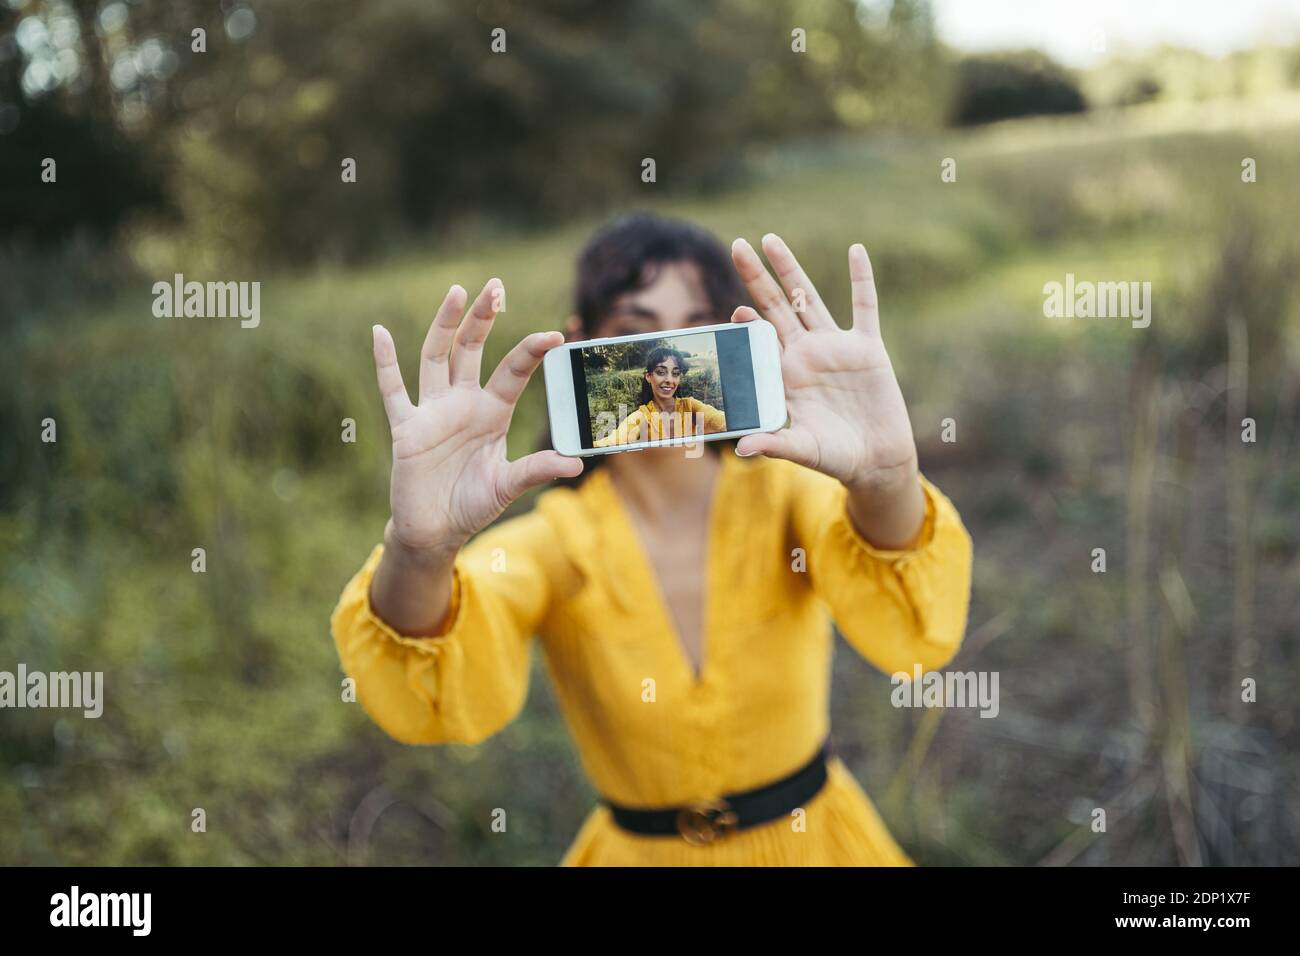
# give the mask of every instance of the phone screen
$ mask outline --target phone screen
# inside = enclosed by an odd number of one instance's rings
[[[584,448],[619,447],[666,439],[759,428],[759,414],[748,330],[740,327],[716,332],[680,333],[661,337],[609,343],[572,349],[570,355],[580,438]]]

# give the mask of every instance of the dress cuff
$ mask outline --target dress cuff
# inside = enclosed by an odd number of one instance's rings
[[[846,537],[854,550],[872,560],[901,567],[925,552],[934,542],[936,525],[940,508],[936,496],[937,490],[923,475],[919,475],[925,502],[925,512],[922,526],[912,546],[904,549],[886,549],[875,546],[863,537],[854,523],[848,509],[848,496],[846,492],[835,524],[842,535]]]
[[[455,637],[463,616],[460,612],[462,601],[462,584],[459,558],[454,565],[451,592],[448,609],[434,634],[417,636],[401,634],[379,616],[372,605],[370,591],[372,578],[383,552],[383,544],[376,546],[363,570],[361,616],[388,638],[398,643],[431,653],[438,647]]]

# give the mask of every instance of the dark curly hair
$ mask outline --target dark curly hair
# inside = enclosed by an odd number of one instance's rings
[[[670,357],[674,358],[683,375],[689,370],[689,366],[683,353],[676,349],[662,346],[652,350],[647,357],[645,364],[645,373],[649,374],[666,358]],[[648,381],[643,377],[638,405],[644,405],[653,400],[653,394]]]
[[[747,303],[747,296],[728,252],[712,234],[693,224],[640,211],[617,218],[598,230],[588,242],[578,258],[574,297],[574,309],[587,336],[592,336],[616,299],[624,293],[645,287],[654,282],[662,264],[690,261],[698,266],[711,307],[719,322],[725,322],[736,308]]]

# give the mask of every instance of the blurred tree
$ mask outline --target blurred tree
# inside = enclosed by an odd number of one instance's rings
[[[164,195],[137,147],[119,129],[104,72],[99,66],[94,14],[60,2],[46,5],[43,16],[29,16],[0,6],[0,240],[36,247],[78,232],[102,236],[111,232],[133,208],[159,209]],[[53,181],[42,180],[44,160],[54,159]]]
[[[950,119],[956,125],[972,125],[1028,115],[1083,112],[1086,108],[1086,101],[1077,83],[1067,71],[1044,54],[1034,50],[965,57],[957,63],[955,82],[956,92],[951,106]]]
[[[606,367],[616,370],[634,368],[639,360],[639,343],[633,342],[604,346],[601,350]]]
[[[9,87],[4,102],[21,104],[20,129],[38,109],[87,118],[132,145],[131,169],[165,197],[196,249],[219,259],[300,261],[324,257],[353,259],[467,217],[529,224],[640,195],[648,189],[708,188],[735,180],[735,163],[746,143],[847,126],[938,117],[937,99],[926,80],[940,61],[925,0],[797,2],[793,0],[560,0],[528,5],[501,0],[399,0],[363,5],[336,0],[206,4],[74,0],[10,0],[17,9],[0,27]],[[93,182],[125,212],[143,202],[111,165]],[[17,169],[31,164],[36,142],[0,128]],[[656,161],[655,186],[641,179],[646,158]],[[205,52],[191,49],[194,29],[206,30]],[[355,160],[355,182],[344,182],[344,161]],[[82,205],[68,202],[65,214],[75,219]],[[20,205],[9,221],[28,218]]]

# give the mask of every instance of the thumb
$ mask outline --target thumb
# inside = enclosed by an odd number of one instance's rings
[[[772,458],[788,460],[809,467],[814,467],[817,459],[816,447],[810,436],[791,429],[784,429],[776,432],[751,434],[741,438],[736,447],[736,453],[744,458],[757,453]]]
[[[564,456],[553,450],[543,450],[508,463],[505,478],[505,489],[507,500],[513,501],[530,489],[558,478],[572,478],[582,473],[584,465],[582,459]]]

